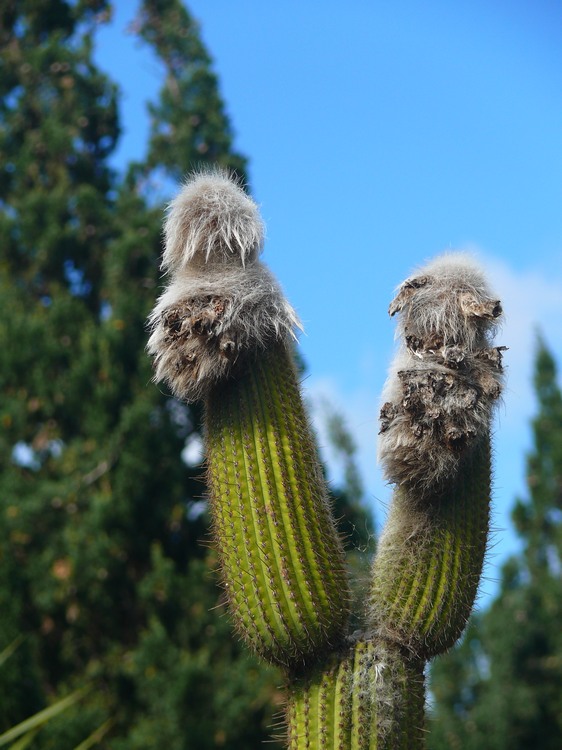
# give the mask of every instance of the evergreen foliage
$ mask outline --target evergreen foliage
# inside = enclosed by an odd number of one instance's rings
[[[512,517],[522,542],[522,551],[504,566],[500,593],[489,610],[473,621],[462,644],[436,664],[433,673],[433,688],[435,707],[431,746],[435,750],[450,748],[489,750],[524,750],[534,747],[551,750],[562,746],[562,598],[562,394],[558,383],[555,361],[543,341],[539,339],[534,382],[539,411],[533,422],[534,446],[527,460],[528,498],[517,500]]]
[[[152,385],[144,323],[158,288],[162,209],[151,188],[155,174],[175,181],[202,163],[217,163],[245,177],[246,160],[233,149],[232,134],[209,57],[200,40],[196,24],[178,0],[146,0],[140,7],[134,31],[151,47],[166,72],[160,98],[151,108],[152,126],[147,158],[121,175],[112,171],[108,161],[119,138],[118,92],[114,83],[95,66],[92,56],[96,27],[111,15],[107,0],[6,0],[0,10],[0,292],[4,314],[0,317],[0,520],[0,651],[23,633],[25,640],[0,670],[0,733],[78,688],[92,686],[79,705],[45,726],[28,747],[70,749],[89,737],[111,750],[254,748],[270,736],[271,715],[279,701],[277,673],[246,654],[234,638],[215,579],[216,555],[206,544],[208,525],[201,465],[180,460],[186,444],[199,441],[200,414]],[[353,545],[369,532],[363,510],[343,505]]]

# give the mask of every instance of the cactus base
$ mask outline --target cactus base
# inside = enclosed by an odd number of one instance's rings
[[[290,686],[287,712],[289,750],[321,749],[332,750],[421,750],[424,746],[424,687],[423,662],[402,653],[393,646],[371,641],[359,641],[342,654],[332,656],[327,664],[306,679],[294,680]]]

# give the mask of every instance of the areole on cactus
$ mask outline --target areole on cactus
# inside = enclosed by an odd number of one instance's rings
[[[149,319],[151,334],[147,347],[155,363],[155,379],[166,381],[177,398],[205,403],[207,469],[214,535],[221,563],[222,578],[236,630],[256,653],[283,668],[287,681],[286,736],[290,750],[420,749],[424,747],[424,668],[427,660],[449,648],[462,633],[474,603],[487,543],[490,495],[490,424],[502,384],[501,347],[493,347],[492,336],[502,308],[473,259],[457,252],[437,258],[401,285],[389,311],[398,315],[401,347],[392,364],[383,396],[379,457],[388,480],[396,485],[393,503],[373,562],[371,588],[360,629],[350,633],[350,590],[343,553],[311,431],[302,401],[292,352],[299,320],[269,270],[259,259],[263,241],[263,225],[256,206],[234,179],[218,171],[193,176],[172,203],[165,224],[164,266],[171,278]]]

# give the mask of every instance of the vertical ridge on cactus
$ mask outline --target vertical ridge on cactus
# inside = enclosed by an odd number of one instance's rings
[[[280,343],[254,361],[246,372],[212,389],[206,403],[206,418],[209,476],[215,532],[220,552],[223,577],[237,628],[259,653],[272,661],[288,664],[305,660],[308,652],[315,653],[334,645],[344,637],[348,617],[349,595],[342,550],[330,512],[325,485],[315,453],[315,448],[300,398],[295,369],[287,345]],[[245,549],[247,574],[240,564],[238,545]]]

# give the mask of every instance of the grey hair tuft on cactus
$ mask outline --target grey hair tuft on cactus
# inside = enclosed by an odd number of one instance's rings
[[[166,243],[163,264],[170,272],[170,282],[149,317],[151,335],[146,348],[154,358],[155,380],[167,382],[175,395],[189,402],[203,398],[209,388],[226,377],[250,355],[274,340],[287,340],[294,336],[294,330],[301,327],[295,312],[285,298],[276,280],[258,257],[263,239],[263,225],[256,205],[232,179],[219,172],[197,174],[188,181],[171,205],[164,229]]]
[[[196,173],[186,181],[182,189],[169,206],[167,218],[164,225],[165,247],[162,262],[162,269],[175,271],[197,264],[224,263],[245,265],[256,260],[262,249],[264,237],[264,228],[257,205],[244,191],[240,185],[225,172],[216,170]]]
[[[482,271],[471,257],[463,253],[452,253],[438,257],[401,284],[389,310],[391,316],[399,314],[397,333],[402,339],[402,344],[392,363],[383,393],[380,419],[379,458],[388,480],[399,485],[406,483],[424,493],[454,473],[461,457],[473,447],[488,430],[492,410],[502,391],[502,347],[491,347],[491,338],[502,310],[500,302],[489,288]]]

